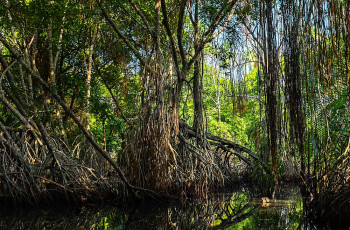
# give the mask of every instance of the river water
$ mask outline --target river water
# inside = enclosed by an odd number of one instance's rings
[[[303,203],[298,187],[294,186],[284,186],[276,191],[275,198],[268,200],[264,198],[264,202],[258,190],[254,190],[247,187],[241,187],[232,192],[218,193],[210,196],[206,199],[198,199],[167,203],[143,203],[127,208],[120,208],[112,204],[100,206],[89,205],[82,207],[65,207],[59,206],[33,209],[19,209],[8,211],[3,206],[0,210],[0,229],[317,229],[304,218]]]

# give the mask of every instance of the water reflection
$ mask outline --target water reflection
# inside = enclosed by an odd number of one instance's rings
[[[63,210],[58,208],[35,210],[24,210],[7,213],[3,210],[0,211],[0,228],[3,229],[306,229],[311,227],[304,221],[303,214],[302,199],[297,187],[284,187],[277,192],[276,198],[268,201],[263,201],[256,192],[252,192],[252,190],[244,188],[232,193],[217,194],[206,199],[187,201],[184,203],[176,203],[159,205],[151,205],[143,204],[135,208],[129,207],[128,210],[122,210],[112,206],[73,208]]]

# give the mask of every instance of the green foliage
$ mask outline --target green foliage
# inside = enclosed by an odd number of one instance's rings
[[[233,141],[237,143],[255,150],[255,142],[259,127],[258,123],[260,122],[259,105],[257,98],[258,91],[257,88],[258,68],[254,68],[240,81],[233,82],[221,73],[221,69],[218,67],[211,66],[207,63],[204,63],[204,72],[203,85],[204,89],[203,94],[203,103],[207,132]],[[187,89],[182,96],[183,103],[180,112],[182,119],[186,120],[191,125],[193,121],[193,103],[191,90]],[[229,96],[232,94],[241,91],[246,92],[246,98],[235,97]],[[219,120],[218,108],[220,105],[220,118]],[[216,52],[218,51],[211,50],[211,52]]]

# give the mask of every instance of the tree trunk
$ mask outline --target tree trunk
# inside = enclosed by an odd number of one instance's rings
[[[96,35],[96,30],[95,32],[93,28],[90,32],[90,43],[88,49],[86,71],[86,106],[85,110],[86,120],[86,126],[87,130],[90,130],[90,106],[91,90],[92,70],[93,60],[92,55],[93,57],[93,52]]]
[[[267,106],[266,110],[267,112],[267,119],[269,138],[269,143],[270,151],[272,162],[272,171],[274,182],[278,184],[277,169],[278,165],[277,164],[277,109],[276,86],[278,75],[278,60],[276,46],[275,37],[275,33],[273,25],[273,0],[266,0],[266,12],[267,34],[267,53],[264,54],[268,56],[264,75],[265,75],[266,92]]]
[[[196,132],[197,137],[196,138],[198,146],[202,147],[207,148],[207,142],[205,134],[204,124],[203,109],[203,98],[202,100],[203,84],[202,79],[203,77],[200,73],[200,69],[201,55],[198,55],[197,59],[194,62],[193,86],[193,92],[194,114],[194,118],[193,127]],[[195,51],[198,47],[198,0],[196,0],[195,7],[195,18],[193,23],[194,29],[194,43]]]
[[[206,145],[206,139],[204,126],[203,107],[203,102],[202,98],[203,86],[201,77],[200,72],[200,60],[196,60],[194,63],[194,67],[193,86],[193,90],[194,112],[194,118],[193,127],[195,131],[196,129],[197,140],[197,144],[200,146],[205,147]]]

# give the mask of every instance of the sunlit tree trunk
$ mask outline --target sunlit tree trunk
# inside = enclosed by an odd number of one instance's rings
[[[92,72],[93,60],[93,56],[95,41],[97,34],[97,29],[95,25],[89,32],[89,38],[88,43],[87,54],[84,58],[84,61],[86,73],[86,78],[85,82],[86,86],[86,100],[85,115],[85,119],[87,131],[91,129],[90,124],[90,111],[91,91]]]
[[[220,99],[221,95],[221,81],[220,72],[217,68],[219,67],[216,65],[215,75],[213,75],[214,86],[216,91],[216,102],[215,102],[217,109],[218,121],[221,122],[221,103]]]

